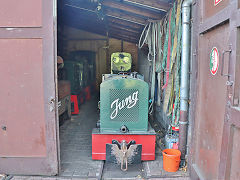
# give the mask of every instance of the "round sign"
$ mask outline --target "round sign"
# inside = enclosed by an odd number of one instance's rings
[[[219,53],[217,48],[215,47],[213,47],[211,51],[210,58],[210,70],[213,76],[214,75],[217,73],[219,65]]]

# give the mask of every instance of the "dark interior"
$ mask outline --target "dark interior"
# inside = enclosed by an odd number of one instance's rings
[[[61,170],[60,176],[105,179],[117,178],[150,177],[152,174],[146,170],[154,168],[157,176],[182,176],[185,172],[178,172],[174,174],[169,174],[162,170],[162,161],[159,157],[161,153],[156,150],[156,161],[149,164],[143,163],[136,165],[130,166],[128,172],[122,172],[118,165],[104,163],[104,161],[93,161],[91,157],[91,134],[92,130],[96,125],[99,118],[99,111],[97,102],[99,101],[99,86],[101,82],[102,74],[110,73],[110,55],[114,52],[130,52],[133,57],[133,71],[137,71],[145,75],[145,81],[149,82],[149,70],[147,67],[146,60],[147,46],[139,51],[136,45],[146,24],[150,21],[159,20],[164,17],[172,5],[172,0],[161,1],[151,0],[146,1],[140,0],[105,0],[101,1],[95,0],[80,0],[76,1],[70,0],[58,0],[58,28],[57,32],[58,38],[58,49],[57,47],[58,56],[62,56],[64,63],[64,67],[58,70],[58,81],[62,80],[71,81],[71,95],[79,95],[83,98],[78,99],[79,114],[69,117],[65,114],[60,116],[60,148]],[[86,97],[86,90],[87,86],[90,93],[90,97]],[[76,82],[77,78],[81,83]],[[74,80],[73,76],[78,76]]]

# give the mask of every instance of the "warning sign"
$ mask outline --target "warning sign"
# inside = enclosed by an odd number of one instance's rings
[[[214,0],[214,6],[218,5],[221,1],[224,1],[222,0]]]
[[[210,70],[213,76],[214,75],[217,73],[219,65],[219,53],[217,48],[215,47],[213,47],[211,51],[210,58]]]

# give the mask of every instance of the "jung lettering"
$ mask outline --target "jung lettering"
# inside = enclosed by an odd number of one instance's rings
[[[111,109],[113,109],[112,114],[111,112],[110,118],[112,119],[116,118],[119,112],[120,111],[125,107],[129,109],[133,108],[136,104],[139,99],[138,98],[138,94],[139,92],[137,91],[135,92],[131,95],[130,95],[126,98],[121,101],[120,102],[119,98],[115,100],[111,103]]]

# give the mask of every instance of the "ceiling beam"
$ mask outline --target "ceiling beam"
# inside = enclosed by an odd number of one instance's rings
[[[109,17],[110,17],[121,20],[137,24],[141,25],[145,25],[146,24],[146,20],[142,18],[131,16],[128,15],[123,13],[116,10],[114,10],[106,8],[104,14],[105,15]],[[96,15],[96,11],[94,10],[85,8],[81,6],[71,5],[73,4],[65,4],[66,7],[69,7],[77,9],[91,13],[95,13]]]
[[[110,17],[107,17],[107,20],[110,25],[112,23],[120,25],[127,27],[130,27],[136,29],[143,29],[144,26],[142,25],[137,24],[130,22],[126,21],[122,21],[122,20]]]
[[[130,38],[137,38],[138,39],[140,35],[140,34],[129,32],[124,31],[119,29],[109,29],[109,33],[116,33],[117,34],[126,36]]]
[[[133,39],[139,39],[139,35],[138,34],[126,32],[114,29],[110,29],[109,32],[109,34],[118,34],[119,36],[123,36]]]
[[[91,11],[95,11],[97,7],[97,3],[94,3],[86,2],[86,0],[80,1],[82,0],[62,0],[64,1],[63,4],[66,5],[70,5],[85,9],[87,9]]]
[[[84,30],[90,32],[101,35],[106,36],[106,30],[104,26],[98,25],[96,23],[94,24],[95,23],[90,23],[86,21],[83,21],[79,20],[81,21],[65,21],[63,22],[64,24],[65,25],[75,28]],[[99,28],[96,28],[97,27]]]
[[[137,44],[138,43],[138,39],[134,38],[130,38],[125,36],[120,36],[117,34],[114,33],[110,34],[110,37],[116,39],[121,40],[132,43]]]
[[[140,7],[145,7],[149,9],[153,9],[162,11],[166,12],[171,8],[171,4],[160,0],[123,0],[123,1],[128,3],[131,4],[136,5]]]
[[[110,23],[109,26],[109,28],[119,29],[125,31],[140,34],[138,33],[142,31],[139,29],[132,29],[127,27],[116,25],[118,24]]]
[[[147,23],[147,19],[142,18],[140,17],[129,15],[118,10],[114,10],[110,8],[105,8],[104,10],[104,14],[107,16],[117,19],[129,22],[135,23],[141,25],[145,25]]]
[[[161,14],[154,11],[151,11],[147,9],[138,7],[124,3],[116,1],[117,0],[105,0],[101,3],[105,6],[111,8],[117,9],[130,13],[140,16],[142,16],[146,17],[150,19],[161,19],[162,17],[162,15]]]
[[[69,21],[77,21],[84,20],[90,22],[102,24],[105,22],[101,20],[100,20],[97,15],[97,14],[90,11],[87,11],[70,6],[66,5],[62,14],[62,19],[65,19]]]

